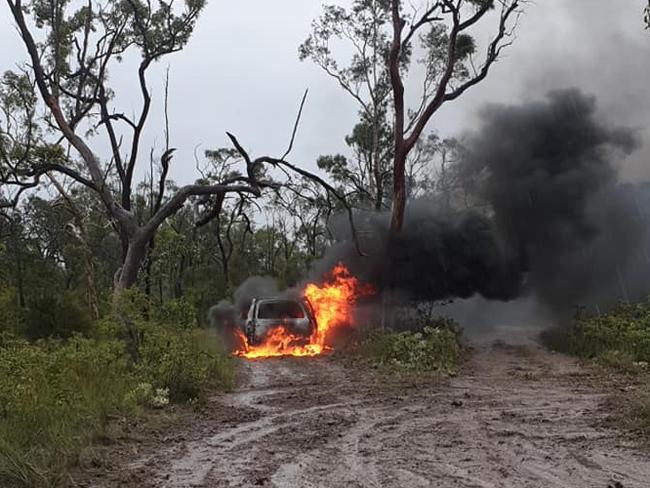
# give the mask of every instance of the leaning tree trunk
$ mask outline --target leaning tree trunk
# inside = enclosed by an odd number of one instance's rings
[[[137,232],[135,235],[129,238],[128,243],[127,250],[122,267],[118,275],[115,285],[115,293],[119,294],[132,287],[137,282],[138,272],[146,256],[148,244],[150,239],[141,232]]]
[[[127,347],[131,358],[135,361],[139,360],[140,333],[136,326],[135,321],[128,306],[127,298],[124,293],[136,284],[139,270],[146,256],[150,236],[140,231],[128,239],[128,245],[126,255],[121,269],[117,274],[114,288],[113,299],[113,313],[116,319],[125,327],[128,332],[130,340]]]

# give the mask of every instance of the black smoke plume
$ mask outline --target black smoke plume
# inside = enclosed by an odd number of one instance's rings
[[[514,106],[491,105],[482,110],[480,129],[466,137],[464,157],[457,167],[459,181],[470,198],[470,208],[458,206],[456,210],[443,210],[434,199],[409,202],[403,232],[389,238],[385,216],[360,218],[367,257],[359,257],[345,244],[335,247],[322,263],[327,266],[340,259],[350,266],[354,273],[371,280],[381,288],[391,290],[417,302],[481,296],[491,300],[509,300],[531,294],[557,316],[567,316],[577,304],[605,308],[618,300],[640,298],[648,292],[650,269],[647,250],[647,212],[650,207],[650,193],[647,185],[618,184],[617,169],[620,161],[638,146],[634,132],[624,128],[609,126],[599,119],[594,98],[573,89],[550,92],[543,101]]]

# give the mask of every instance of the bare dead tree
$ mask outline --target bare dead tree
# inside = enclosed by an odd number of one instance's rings
[[[295,193],[298,186],[291,175],[297,175],[321,188],[326,193],[328,200],[333,197],[342,207],[347,216],[353,242],[358,253],[363,256],[354,219],[354,210],[346,195],[342,193],[320,176],[286,160],[292,150],[308,93],[307,89],[303,95],[295,120],[290,140],[286,150],[281,157],[262,156],[252,159],[248,153],[233,134],[227,133],[237,154],[242,158],[248,171],[249,179],[254,180],[256,171],[258,184],[265,188],[269,188],[275,191],[289,191]],[[267,166],[281,170],[286,177],[285,181],[281,182],[262,178],[265,166]],[[223,158],[224,164],[232,158],[233,153],[227,153],[222,149],[219,157]],[[216,205],[212,212],[208,213],[202,223],[217,217]]]

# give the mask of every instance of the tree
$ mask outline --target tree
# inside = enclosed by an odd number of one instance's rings
[[[308,256],[312,259],[323,255],[327,242],[332,237],[329,228],[329,222],[333,212],[343,210],[338,202],[333,201],[329,193],[324,194],[318,184],[306,178],[302,178],[299,182],[293,184],[288,192],[276,192],[272,205],[284,211],[292,220],[293,234],[292,238],[301,243]]]
[[[312,23],[312,32],[299,48],[300,60],[310,59],[338,83],[358,104],[360,121],[345,140],[352,152],[352,161],[341,155],[322,156],[318,161],[318,167],[324,170],[340,185],[340,190],[350,197],[350,201],[359,207],[380,210],[390,202],[388,188],[391,175],[390,166],[392,154],[390,107],[391,89],[387,62],[390,50],[390,40],[387,28],[390,22],[390,3],[386,0],[355,0],[349,10],[339,6],[325,5],[323,14]],[[342,64],[335,57],[330,46],[337,41],[345,41],[352,49],[353,53],[348,63]],[[404,52],[404,61],[409,57]]]
[[[452,202],[460,186],[457,177],[455,164],[459,158],[459,154],[462,149],[459,141],[454,138],[441,138],[437,133],[429,133],[427,137],[418,141],[407,162],[406,169],[406,192],[408,200],[420,197],[435,198],[439,200],[440,208],[444,211],[449,211],[452,207]]]
[[[644,12],[644,21],[646,25],[646,29],[650,29],[650,0],[649,0],[648,4],[649,5],[645,7]]]
[[[419,140],[427,124],[443,105],[458,98],[470,88],[486,78],[492,65],[496,62],[503,49],[510,45],[523,0],[441,0],[427,2],[419,12],[408,15],[403,12],[401,0],[391,0],[392,40],[388,64],[393,95],[394,118],[393,189],[393,205],[391,221],[391,232],[399,232],[403,224],[407,194],[406,179],[407,158]],[[414,111],[406,108],[403,61],[405,53],[411,52],[416,38],[424,55],[419,59],[425,67],[425,79],[420,96],[420,104]],[[475,41],[469,33],[472,28],[496,8],[498,29],[488,44],[483,59],[478,66],[474,59],[477,49]]]
[[[165,199],[165,183],[173,149],[167,150],[160,159],[161,167],[157,211],[141,222],[133,212],[133,192],[137,164],[142,164],[140,153],[141,140],[152,102],[146,75],[152,64],[167,55],[181,50],[188,42],[196,21],[205,4],[205,0],[187,0],[179,14],[172,3],[161,0],[155,8],[151,3],[136,0],[102,3],[89,0],[87,4],[75,10],[76,3],[65,0],[36,0],[24,6],[20,0],[6,0],[30,58],[31,71],[37,90],[49,113],[48,125],[60,135],[55,144],[40,144],[55,152],[56,158],[49,156],[39,161],[26,157],[13,164],[3,180],[25,188],[36,186],[43,174],[50,172],[59,173],[93,190],[103,204],[112,223],[119,234],[123,248],[123,263],[115,281],[115,290],[119,292],[133,285],[147,252],[147,246],[162,223],[182,207],[187,200],[196,195],[217,195],[231,193],[259,195],[261,186],[256,177],[256,170],[249,164],[245,175],[237,175],[214,184],[194,184],[183,186]],[[136,77],[142,99],[139,114],[134,119],[113,109],[113,93],[107,83],[109,68],[132,49],[141,55]],[[91,149],[86,130],[96,135],[100,130],[109,141],[112,152],[110,161],[104,161]],[[63,152],[58,142],[67,142],[79,156],[79,161]],[[37,30],[45,32],[40,42],[36,41],[25,15],[29,15]],[[33,112],[36,101],[28,85],[22,91],[30,97],[24,104]]]
[[[299,49],[300,60],[310,59],[338,83],[358,103],[360,121],[345,140],[352,153],[351,158],[338,154],[319,157],[318,166],[327,172],[350,202],[359,208],[379,210],[393,206],[392,230],[397,232],[401,227],[407,198],[415,196],[419,187],[431,183],[422,172],[425,168],[431,173],[433,159],[437,156],[445,157],[444,145],[420,142],[427,123],[442,104],[457,98],[467,89],[484,79],[503,48],[510,44],[510,37],[520,10],[521,0],[508,0],[501,3],[497,33],[489,44],[483,60],[478,65],[475,59],[477,46],[470,32],[472,27],[498,9],[493,0],[454,0],[428,1],[417,10],[411,3],[412,13],[403,13],[399,0],[354,0],[350,9],[326,4],[322,15],[313,22],[311,34]],[[402,80],[412,71],[424,70],[421,92],[414,98],[420,102],[412,110],[406,107]],[[342,62],[334,55],[333,46],[342,41],[353,51],[348,62]],[[417,173],[425,178],[421,183],[414,180]]]
[[[67,211],[71,214],[72,220],[66,225],[66,229],[79,243],[82,249],[84,265],[84,273],[86,285],[86,296],[89,313],[91,318],[95,320],[99,319],[99,300],[96,279],[96,268],[95,259],[93,251],[86,228],[86,219],[81,209],[74,201],[63,186],[51,173],[47,175],[59,194]]]
[[[36,105],[36,98],[31,80],[27,72],[18,73],[5,72],[0,79],[0,183],[0,207],[5,218],[12,219],[8,212],[18,204],[19,199],[24,192],[37,186],[40,181],[31,170],[33,166],[43,166],[44,160],[52,162],[60,158],[60,152],[50,151],[48,147],[41,144],[42,132],[37,122]]]
[[[341,154],[319,156],[317,160],[317,166],[326,172],[329,176],[338,186],[340,190],[355,208],[366,209],[382,210],[390,206],[390,196],[389,185],[391,177],[390,164],[392,149],[392,132],[389,124],[383,119],[379,124],[379,131],[378,135],[372,121],[362,119],[353,129],[352,133],[344,139],[352,154],[351,159]]]

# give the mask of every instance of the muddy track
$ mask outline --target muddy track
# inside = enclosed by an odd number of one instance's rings
[[[189,435],[123,467],[125,472],[138,471],[138,486],[173,487],[239,487],[258,486],[281,487],[544,487],[603,487],[619,481],[623,487],[650,487],[650,466],[648,454],[634,447],[607,424],[606,393],[595,390],[588,372],[581,370],[572,359],[545,351],[535,346],[510,346],[495,344],[475,349],[463,373],[447,381],[396,379],[384,383],[380,375],[343,367],[329,357],[310,360],[281,359],[241,362],[242,384],[235,392],[212,399],[212,406],[242,413],[219,425],[198,425]],[[95,486],[114,486],[111,482],[98,481]]]

